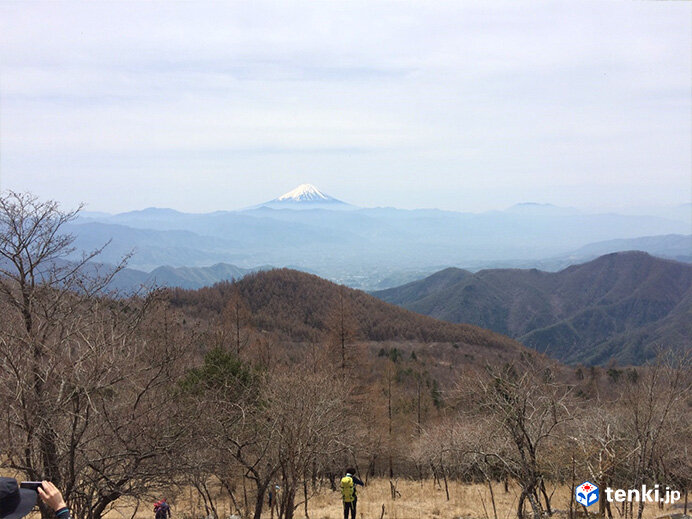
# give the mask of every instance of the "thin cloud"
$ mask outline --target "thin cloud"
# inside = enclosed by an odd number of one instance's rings
[[[320,3],[66,3],[0,3],[1,184],[65,200],[98,200],[100,209],[119,210],[126,204],[154,205],[145,197],[159,196],[158,204],[198,211],[247,206],[249,201],[273,196],[272,184],[309,181],[334,186],[334,196],[350,196],[353,203],[416,207],[436,205],[449,209],[484,209],[506,205],[512,195],[570,206],[622,201],[623,192],[636,204],[655,192],[661,203],[681,203],[689,195],[692,129],[690,120],[691,4],[673,2],[613,2],[381,3],[366,2]],[[132,185],[158,185],[159,192],[130,196]],[[597,198],[573,187],[590,181],[601,187]],[[219,172],[233,185],[229,193],[218,192]],[[169,180],[193,176],[195,185]],[[361,192],[349,184],[357,179]]]

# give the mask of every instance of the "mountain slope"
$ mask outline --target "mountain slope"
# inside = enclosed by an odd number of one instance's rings
[[[210,312],[219,313],[233,291],[237,290],[251,313],[254,325],[261,330],[273,332],[293,341],[319,341],[329,334],[335,320],[335,314],[342,300],[347,320],[353,324],[353,331],[360,340],[380,342],[387,341],[414,341],[426,343],[451,343],[463,353],[485,358],[510,360],[526,353],[526,349],[512,339],[472,325],[448,323],[414,313],[382,301],[361,291],[340,286],[313,275],[289,269],[278,269],[250,274],[234,284],[220,284],[197,291],[170,290],[171,303],[199,315]]]
[[[400,287],[374,293],[377,297],[415,311],[453,322],[467,322],[506,334],[537,350],[567,362],[603,363],[612,358],[627,363],[642,363],[653,356],[657,347],[666,346],[682,349],[692,347],[692,335],[684,333],[685,317],[689,315],[692,286],[692,265],[656,258],[640,252],[608,254],[586,264],[573,266],[556,273],[548,273],[535,270],[500,269],[483,271],[470,275],[464,271],[453,270],[443,271],[450,282],[441,287],[434,276]]]

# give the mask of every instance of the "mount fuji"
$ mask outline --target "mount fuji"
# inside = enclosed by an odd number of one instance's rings
[[[354,206],[337,199],[326,194],[321,191],[315,186],[311,184],[302,184],[294,189],[274,199],[262,204],[256,207],[268,207],[274,209],[341,209],[354,208]]]

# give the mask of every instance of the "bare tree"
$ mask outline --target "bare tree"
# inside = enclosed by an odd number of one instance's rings
[[[216,453],[216,463],[212,463],[208,476],[215,474],[231,488],[231,483],[224,476],[229,472],[223,468],[235,463],[242,470],[243,486],[246,479],[253,481],[255,498],[253,507],[248,503],[244,491],[243,509],[253,508],[253,518],[260,519],[265,496],[279,468],[278,457],[276,453],[277,421],[272,415],[267,413],[267,407],[261,398],[262,390],[266,383],[266,374],[257,371],[233,354],[221,348],[215,348],[206,353],[203,365],[189,371],[182,383],[182,387],[188,399],[187,409],[195,426],[189,433]]]
[[[666,466],[669,459],[678,457],[679,444],[687,446],[688,442],[678,443],[690,437],[688,402],[692,394],[692,356],[678,356],[671,353],[662,353],[637,381],[631,381],[623,395],[622,408],[625,432],[629,445],[632,474],[632,486],[639,489],[644,483],[652,485],[667,474]],[[645,502],[642,498],[639,503],[637,513],[638,519],[642,518]]]
[[[233,350],[238,357],[250,342],[251,335],[250,332],[250,312],[234,284],[231,294],[224,308],[221,316],[222,322],[221,330],[224,338],[224,342],[232,345]]]
[[[27,443],[22,466],[30,477],[48,477],[60,484],[60,473],[56,456],[57,448],[56,434],[49,418],[41,416],[41,407],[48,392],[46,366],[54,344],[58,344],[80,331],[66,326],[67,318],[78,315],[85,307],[83,299],[76,296],[77,290],[89,300],[109,279],[93,279],[83,274],[88,262],[99,254],[98,250],[84,256],[78,261],[69,261],[75,252],[73,236],[64,233],[64,226],[75,219],[79,210],[62,211],[55,201],[43,202],[33,195],[10,192],[0,198],[0,288],[6,308],[5,319],[15,326],[4,326],[3,346],[6,373],[16,379],[16,389],[26,415],[23,421]],[[15,362],[14,355],[21,355],[21,366]]]
[[[617,478],[621,477],[622,469],[627,462],[632,453],[627,451],[626,438],[617,402],[606,402],[592,401],[586,410],[581,412],[581,416],[575,421],[572,438],[576,452],[570,452],[570,457],[573,461],[575,471],[578,458],[579,468],[583,468],[594,483],[602,489],[613,485]],[[612,511],[610,505],[606,499],[601,499],[599,503],[599,514],[612,517]]]
[[[0,334],[0,392],[4,442],[2,463],[34,479],[50,478],[58,484],[78,518],[99,519],[120,496],[137,495],[161,481],[158,476],[179,435],[164,416],[152,426],[152,417],[165,398],[181,353],[161,322],[152,323],[155,297],[114,301],[101,295],[120,266],[101,272],[91,262],[101,250],[75,258],[74,237],[64,232],[64,226],[76,217],[77,211],[62,211],[56,202],[42,202],[32,195],[11,193],[0,198],[0,287],[3,324]]]
[[[388,473],[390,481],[390,485],[393,485],[394,471],[393,465],[394,445],[393,395],[393,391],[395,383],[395,367],[393,362],[389,360],[385,366],[383,383],[384,387],[384,392],[387,404],[387,446],[388,468]],[[393,490],[392,499],[396,498],[395,493]]]
[[[337,298],[327,318],[327,325],[329,333],[331,345],[338,357],[343,377],[345,377],[347,369],[350,368],[356,357],[351,350],[353,343],[357,336],[357,322],[354,317],[351,310],[350,303],[345,294],[345,287],[340,286]]]
[[[280,484],[281,490],[278,505],[279,519],[290,519],[301,502],[297,493],[303,489],[303,504],[307,509],[307,502],[311,495],[307,484],[315,471],[323,467],[345,448],[341,438],[349,394],[349,388],[332,369],[319,369],[314,364],[314,358],[290,367],[279,365],[270,370],[259,371],[225,350],[213,349],[207,354],[203,365],[190,371],[183,383],[183,387],[190,396],[192,403],[189,407],[194,414],[198,428],[192,433],[214,451],[217,463],[208,475],[215,475],[230,489],[231,483],[222,473],[228,474],[228,467],[234,466],[242,471],[243,477],[253,482],[254,506],[243,508],[252,508],[252,516],[256,519],[261,517],[266,495],[272,484]],[[296,368],[301,372],[300,378],[296,376]]]
[[[273,374],[266,388],[267,411],[276,423],[276,450],[279,461],[282,486],[280,519],[292,519],[296,508],[301,504],[297,500],[297,492],[303,487],[303,504],[307,505],[307,501],[310,497],[307,491],[307,482],[315,465],[322,466],[341,452],[348,446],[348,438],[345,446],[343,435],[347,420],[349,389],[347,383],[335,381],[334,373],[329,370],[313,373],[301,370],[301,378],[296,378],[292,369]]]
[[[476,451],[484,461],[493,461],[494,465],[501,465],[500,470],[512,475],[521,487],[516,516],[522,519],[526,502],[530,505],[534,518],[539,519],[545,514],[552,515],[550,496],[546,487],[546,482],[550,475],[548,461],[556,443],[565,440],[563,425],[572,419],[569,401],[569,388],[554,381],[550,368],[537,366],[529,361],[514,365],[508,365],[501,369],[490,369],[488,377],[480,377],[466,381],[467,394],[471,384],[480,391],[475,412],[477,417],[482,419],[476,423],[484,430],[482,445]]]

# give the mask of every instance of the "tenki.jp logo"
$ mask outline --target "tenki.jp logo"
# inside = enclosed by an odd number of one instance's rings
[[[595,503],[599,500],[599,488],[591,483],[587,481],[580,485],[575,489],[576,501],[580,504],[584,506],[589,506]]]
[[[650,488],[645,484],[639,488],[624,490],[626,489],[619,489],[605,488],[605,494],[608,502],[644,502],[668,504],[673,504],[682,498],[680,490],[674,490],[666,486],[664,488],[657,484]],[[587,481],[576,487],[575,492],[576,502],[584,506],[589,506],[599,501],[599,487]]]

